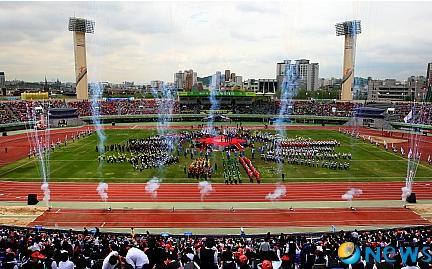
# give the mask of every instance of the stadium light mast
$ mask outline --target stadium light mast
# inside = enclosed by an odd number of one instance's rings
[[[345,37],[344,53],[343,76],[341,88],[341,100],[353,100],[352,88],[354,77],[355,54],[356,40],[356,36],[361,33],[361,24],[359,20],[354,20],[352,21],[347,21],[340,23],[336,23],[336,36],[344,35]]]
[[[68,29],[73,32],[74,42],[75,67],[76,81],[76,89],[77,99],[86,100],[88,99],[89,93],[88,89],[87,70],[86,53],[85,34],[89,33],[93,34],[95,25],[94,21],[89,20],[81,18],[71,17],[70,16],[69,21]]]

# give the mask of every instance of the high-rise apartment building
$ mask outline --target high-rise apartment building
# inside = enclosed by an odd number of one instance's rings
[[[230,70],[225,70],[225,81],[229,81],[230,79]]]
[[[184,72],[180,71],[174,74],[174,83],[175,87],[179,90],[192,90],[193,86],[197,84],[197,73],[191,69],[189,70],[185,70]]]
[[[0,89],[5,88],[5,74],[4,72],[0,72]]]
[[[315,90],[319,90],[319,63],[310,63],[310,60],[304,59],[300,59],[295,61],[299,69],[298,71],[299,77],[299,83],[300,88],[303,88],[309,91]],[[283,62],[277,63],[276,78],[278,86],[278,90],[280,90],[283,84],[283,80],[285,73],[286,64],[288,63],[288,60],[284,60]]]

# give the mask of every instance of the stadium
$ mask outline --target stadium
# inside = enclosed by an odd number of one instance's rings
[[[123,92],[121,96],[108,96],[109,87],[104,83],[87,81],[85,34],[94,34],[96,22],[71,16],[68,26],[73,35],[75,66],[74,98],[59,98],[49,89],[46,79],[43,91],[23,90],[16,99],[11,97],[15,92],[0,101],[0,268],[112,268],[295,269],[345,268],[350,269],[426,269],[432,266],[432,105],[431,79],[423,97],[414,92],[411,100],[355,100],[354,61],[356,36],[361,33],[360,21],[354,20],[336,24],[336,35],[345,37],[343,73],[337,98],[298,98],[301,85],[301,61],[284,60],[279,81],[261,81],[266,93],[234,86],[236,76],[225,76],[224,86],[218,73],[209,77],[206,87],[179,88],[177,84],[159,83],[146,88],[146,94],[139,97]]]

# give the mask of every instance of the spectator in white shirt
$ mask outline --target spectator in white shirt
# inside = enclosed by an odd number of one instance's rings
[[[112,251],[104,260],[103,262],[102,269],[113,269],[120,264],[119,259],[119,253],[116,251]]]
[[[74,269],[74,263],[69,260],[68,257],[68,252],[66,250],[62,250],[61,253],[61,260],[58,266],[58,269]]]
[[[126,262],[130,265],[135,269],[141,269],[146,267],[143,267],[147,264],[149,264],[149,260],[146,254],[141,250],[135,247],[133,247],[129,249],[126,256]]]

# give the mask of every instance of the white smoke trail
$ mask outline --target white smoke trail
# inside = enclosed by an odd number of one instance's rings
[[[49,108],[49,104],[45,106],[43,102],[40,105],[41,110],[37,112],[35,106],[36,102],[31,102],[29,106],[28,102],[26,105],[28,118],[33,121],[34,128],[30,133],[31,139],[30,146],[34,148],[34,152],[39,164],[37,167],[42,180],[41,190],[44,192],[44,200],[47,207],[49,206],[50,192],[48,183],[50,174],[50,165],[49,161],[50,157],[50,148],[51,140],[50,142],[49,116],[49,112],[45,110]]]
[[[411,124],[410,141],[410,147],[408,155],[407,166],[407,173],[405,181],[405,186],[402,190],[402,194],[401,197],[404,202],[408,196],[412,193],[412,187],[417,170],[420,161],[421,153],[419,149],[418,142],[418,133],[412,125],[415,121],[416,117],[416,109],[417,109],[415,101],[414,102],[410,112],[412,114],[412,118],[406,121]],[[414,131],[414,133],[411,132]]]
[[[100,182],[98,185],[98,187],[96,189],[102,201],[105,202],[108,200],[108,192],[107,194],[108,188],[108,184],[104,182]]]
[[[350,188],[352,189],[349,189],[346,193],[341,196],[342,198],[343,199],[348,201],[352,201],[354,197],[361,195],[364,192],[360,189],[354,188]]]
[[[44,194],[43,201],[47,204],[45,205],[49,206],[50,196],[50,191],[48,182],[44,182],[41,186],[41,190],[42,190]]]
[[[175,104],[175,100],[177,93],[176,89],[163,83],[162,83],[159,88],[153,87],[152,92],[153,97],[156,101],[158,118],[157,127],[158,134],[163,135],[167,129],[169,130],[170,125]]]
[[[201,201],[203,201],[205,196],[209,195],[210,193],[214,191],[212,186],[210,182],[206,181],[202,181],[198,183],[198,187],[200,192],[201,197]]]
[[[102,101],[104,89],[100,77],[100,67],[104,60],[104,53],[106,45],[105,35],[97,34],[97,28],[95,34],[88,34],[85,36],[89,56],[92,55],[92,60],[88,62],[88,69],[89,96],[91,103],[91,118],[98,138],[98,142],[97,146],[99,155],[104,155],[105,151],[105,145],[106,137],[101,119],[102,109]],[[92,15],[92,20],[96,21],[96,23],[103,20],[104,13],[103,6],[95,2],[88,2],[86,7]],[[104,160],[102,159],[98,163],[97,174],[100,182],[98,188],[102,187],[100,195],[102,200],[106,201],[108,197],[106,190],[108,189],[108,185],[104,183],[103,176],[103,172]]]
[[[212,76],[211,83],[209,88],[210,88],[209,100],[211,105],[209,112],[207,124],[207,128],[211,135],[212,134],[214,133],[214,127],[215,113],[219,108],[219,102],[216,97],[219,89],[220,77],[220,75],[218,71],[217,73]]]
[[[277,183],[276,186],[275,190],[272,192],[267,194],[265,198],[267,200],[273,201],[278,200],[286,196],[286,189],[285,185],[281,184],[282,183]]]
[[[159,189],[161,180],[155,177],[152,178],[152,179],[148,181],[145,187],[146,192],[150,194],[153,199],[156,198],[157,198],[157,190]]]
[[[100,155],[104,154],[105,150],[104,146],[106,138],[103,127],[101,124],[101,111],[103,91],[103,86],[99,83],[90,83],[91,103],[91,108],[92,116],[91,114],[92,121],[95,126],[96,132],[98,136],[98,150]]]
[[[165,163],[174,149],[174,140],[170,137],[165,136],[170,129],[172,119],[172,115],[174,111],[174,107],[176,103],[177,90],[174,88],[163,83],[162,83],[159,88],[153,87],[152,92],[153,97],[156,101],[156,106],[158,118],[157,125],[157,130],[158,134],[168,146],[168,153],[163,160],[163,163]],[[163,176],[164,170],[162,166],[161,167],[159,176]]]
[[[407,197],[411,195],[412,190],[406,186],[405,186],[401,188],[402,192],[401,197],[402,201],[406,201],[407,198],[409,198]]]
[[[342,199],[348,201],[350,205],[351,208],[352,206],[352,202],[354,198],[362,194],[364,192],[360,189],[354,188],[350,188],[346,193],[341,196]]]
[[[282,149],[281,143],[286,137],[286,133],[284,125],[285,119],[289,119],[293,109],[293,104],[292,99],[296,94],[298,86],[299,72],[299,65],[296,63],[292,65],[291,60],[286,60],[283,80],[280,95],[280,108],[278,117],[275,123],[275,128],[278,133],[280,141],[277,141],[276,146],[275,153],[278,154]],[[283,170],[283,165],[281,161],[278,161],[278,173],[281,174]]]

